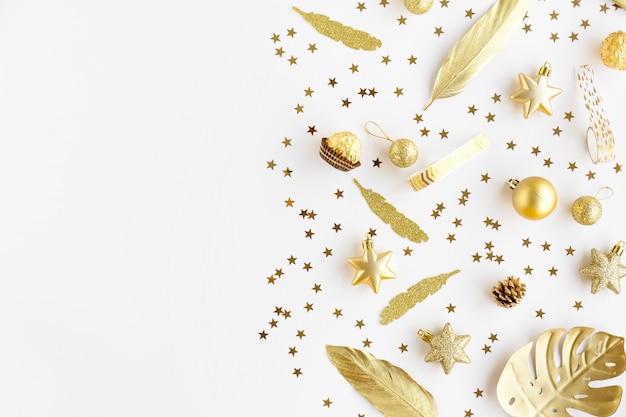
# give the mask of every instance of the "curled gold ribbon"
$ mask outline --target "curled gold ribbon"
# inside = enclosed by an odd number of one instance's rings
[[[450,173],[488,148],[490,144],[483,132],[460,147],[426,168],[415,173],[408,179],[415,191],[419,191]]]
[[[577,77],[579,86],[583,92],[583,96],[588,113],[591,126],[587,129],[587,145],[589,153],[593,163],[606,162],[613,161],[615,157],[614,148],[615,140],[608,118],[605,116],[603,107],[601,106],[602,100],[595,87],[593,81],[594,72],[592,68],[587,65],[582,65],[577,68]]]

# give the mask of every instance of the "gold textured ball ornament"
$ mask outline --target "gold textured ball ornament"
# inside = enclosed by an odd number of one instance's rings
[[[593,225],[601,218],[602,212],[602,206],[599,200],[592,196],[582,196],[575,200],[572,206],[572,215],[575,221],[583,225]]]
[[[604,65],[610,68],[617,69],[621,71],[626,70],[626,33],[620,31],[609,34],[602,42],[600,48],[600,56]]]
[[[408,11],[414,14],[423,14],[429,11],[433,4],[434,0],[404,0],[404,4]]]
[[[530,220],[539,220],[551,215],[557,204],[557,193],[555,187],[549,181],[542,177],[534,176],[528,177],[521,181],[514,179],[508,179],[507,184],[513,189],[512,198],[512,204],[517,213],[523,217]]]
[[[418,149],[416,144],[412,141],[405,138],[394,140],[389,149],[389,158],[393,164],[399,167],[404,168],[412,166],[418,158]]]
[[[388,152],[389,158],[393,164],[401,168],[406,168],[412,166],[418,158],[418,148],[416,144],[409,139],[403,138],[394,140],[390,138],[376,122],[371,121],[367,121],[364,126],[367,133],[374,137],[386,140],[391,142]],[[377,134],[370,131],[368,126],[370,124],[375,126],[382,135]]]

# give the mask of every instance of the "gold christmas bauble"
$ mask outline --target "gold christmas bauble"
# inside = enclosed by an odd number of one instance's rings
[[[535,220],[540,220],[550,215],[556,207],[557,201],[557,193],[555,187],[547,179],[540,177],[534,176],[526,178],[522,181],[512,180],[508,181],[509,186],[513,189],[512,200],[513,206],[517,213],[526,219]]]
[[[602,42],[600,48],[600,56],[605,66],[622,71],[626,69],[626,33],[620,31],[609,34]]]
[[[581,196],[572,204],[572,216],[577,222],[583,225],[593,225],[601,218],[602,212],[602,206],[600,202],[596,197],[590,196]]]
[[[392,163],[397,166],[403,168],[409,167],[415,163],[418,157],[418,149],[416,144],[412,140],[401,138],[403,139],[394,140],[389,149],[389,156]]]
[[[416,14],[423,14],[429,11],[434,1],[435,0],[404,0],[405,7],[407,8],[409,12]]]

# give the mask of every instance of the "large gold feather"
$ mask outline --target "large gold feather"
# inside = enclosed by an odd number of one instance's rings
[[[431,100],[425,108],[426,109],[437,99],[455,96],[464,90],[469,82],[504,46],[521,23],[528,9],[528,0],[498,0],[485,15],[480,18],[470,29],[451,49],[446,60],[438,72],[433,89]]]
[[[369,353],[343,346],[335,346],[327,345],[326,349],[329,359],[345,379],[362,395],[367,399],[382,413],[388,417],[438,417],[436,403],[432,395],[411,378],[404,370],[384,360],[378,359]]]

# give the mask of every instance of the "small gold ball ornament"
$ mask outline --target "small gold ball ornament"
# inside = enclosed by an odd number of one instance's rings
[[[557,193],[555,187],[549,181],[542,177],[533,176],[528,177],[521,181],[514,179],[508,179],[507,184],[513,189],[512,200],[513,206],[517,213],[523,217],[530,220],[540,220],[550,215],[556,207],[557,201]]]
[[[599,221],[602,215],[602,205],[600,201],[602,199],[609,199],[612,195],[612,189],[608,187],[602,187],[595,196],[582,196],[575,200],[571,209],[574,220],[580,224],[585,225],[592,225]],[[598,195],[605,190],[611,193],[604,197],[598,198]]]
[[[604,65],[610,68],[617,69],[621,71],[626,70],[626,33],[620,31],[609,34],[602,42],[600,48],[600,56]]]
[[[369,121],[365,123],[364,129],[372,136],[392,142],[388,150],[389,158],[393,164],[401,168],[406,168],[412,166],[418,158],[418,154],[419,154],[417,146],[414,142],[409,139],[404,138],[393,140],[388,136],[386,134],[378,124],[372,121]],[[382,134],[383,136],[372,133],[368,128],[368,124],[374,124]]]
[[[404,4],[408,11],[414,14],[423,14],[429,11],[433,4],[434,0],[404,0]]]

